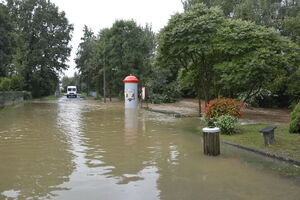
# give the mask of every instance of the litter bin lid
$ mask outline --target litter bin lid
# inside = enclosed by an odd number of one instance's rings
[[[216,133],[220,132],[220,129],[218,127],[210,128],[207,127],[202,129],[204,131],[202,132],[211,133]]]

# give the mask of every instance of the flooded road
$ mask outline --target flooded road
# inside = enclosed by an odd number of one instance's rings
[[[95,101],[62,100],[56,101],[44,101],[28,102],[12,110],[0,113],[0,199],[93,199],[150,199],[176,199],[240,199],[262,199],[299,199],[300,193],[300,185],[299,178],[290,178],[284,177],[269,168],[275,168],[294,167],[294,166],[227,146],[221,146],[221,157],[208,157],[203,155],[201,135],[194,130],[200,125],[198,119],[189,118],[181,119],[173,118],[166,115],[140,110],[136,112],[132,111],[124,111],[122,104],[117,103],[104,105]]]

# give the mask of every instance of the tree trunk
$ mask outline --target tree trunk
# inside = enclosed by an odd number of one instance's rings
[[[199,110],[198,108],[199,114],[198,112],[200,118],[202,115],[201,102],[201,88],[202,87],[198,86],[198,100]]]
[[[111,87],[109,87],[109,99],[111,103],[112,101],[112,94],[111,96],[112,92]]]

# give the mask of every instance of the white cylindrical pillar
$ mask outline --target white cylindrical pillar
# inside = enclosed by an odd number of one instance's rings
[[[125,104],[125,108],[136,109],[138,106],[138,83],[139,81],[135,76],[131,75],[129,76],[127,76],[123,81],[125,86],[124,88]]]

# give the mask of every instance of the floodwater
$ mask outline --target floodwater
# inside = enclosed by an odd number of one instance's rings
[[[127,199],[131,200],[140,199],[146,200],[163,199],[167,200],[200,199],[244,200],[249,199],[263,200],[268,199],[300,199],[300,186],[299,177],[290,178],[279,174],[271,168],[290,168],[294,166],[228,146],[221,146],[221,156],[215,157],[204,156],[202,152],[202,137],[194,129],[199,126],[199,120],[191,118],[179,119],[164,115],[141,110],[135,111],[125,111],[122,104],[115,103],[106,105],[94,101],[72,100],[61,100],[57,101],[43,101],[29,102],[14,109],[0,113],[0,199],[60,199],[64,200],[101,199]]]

